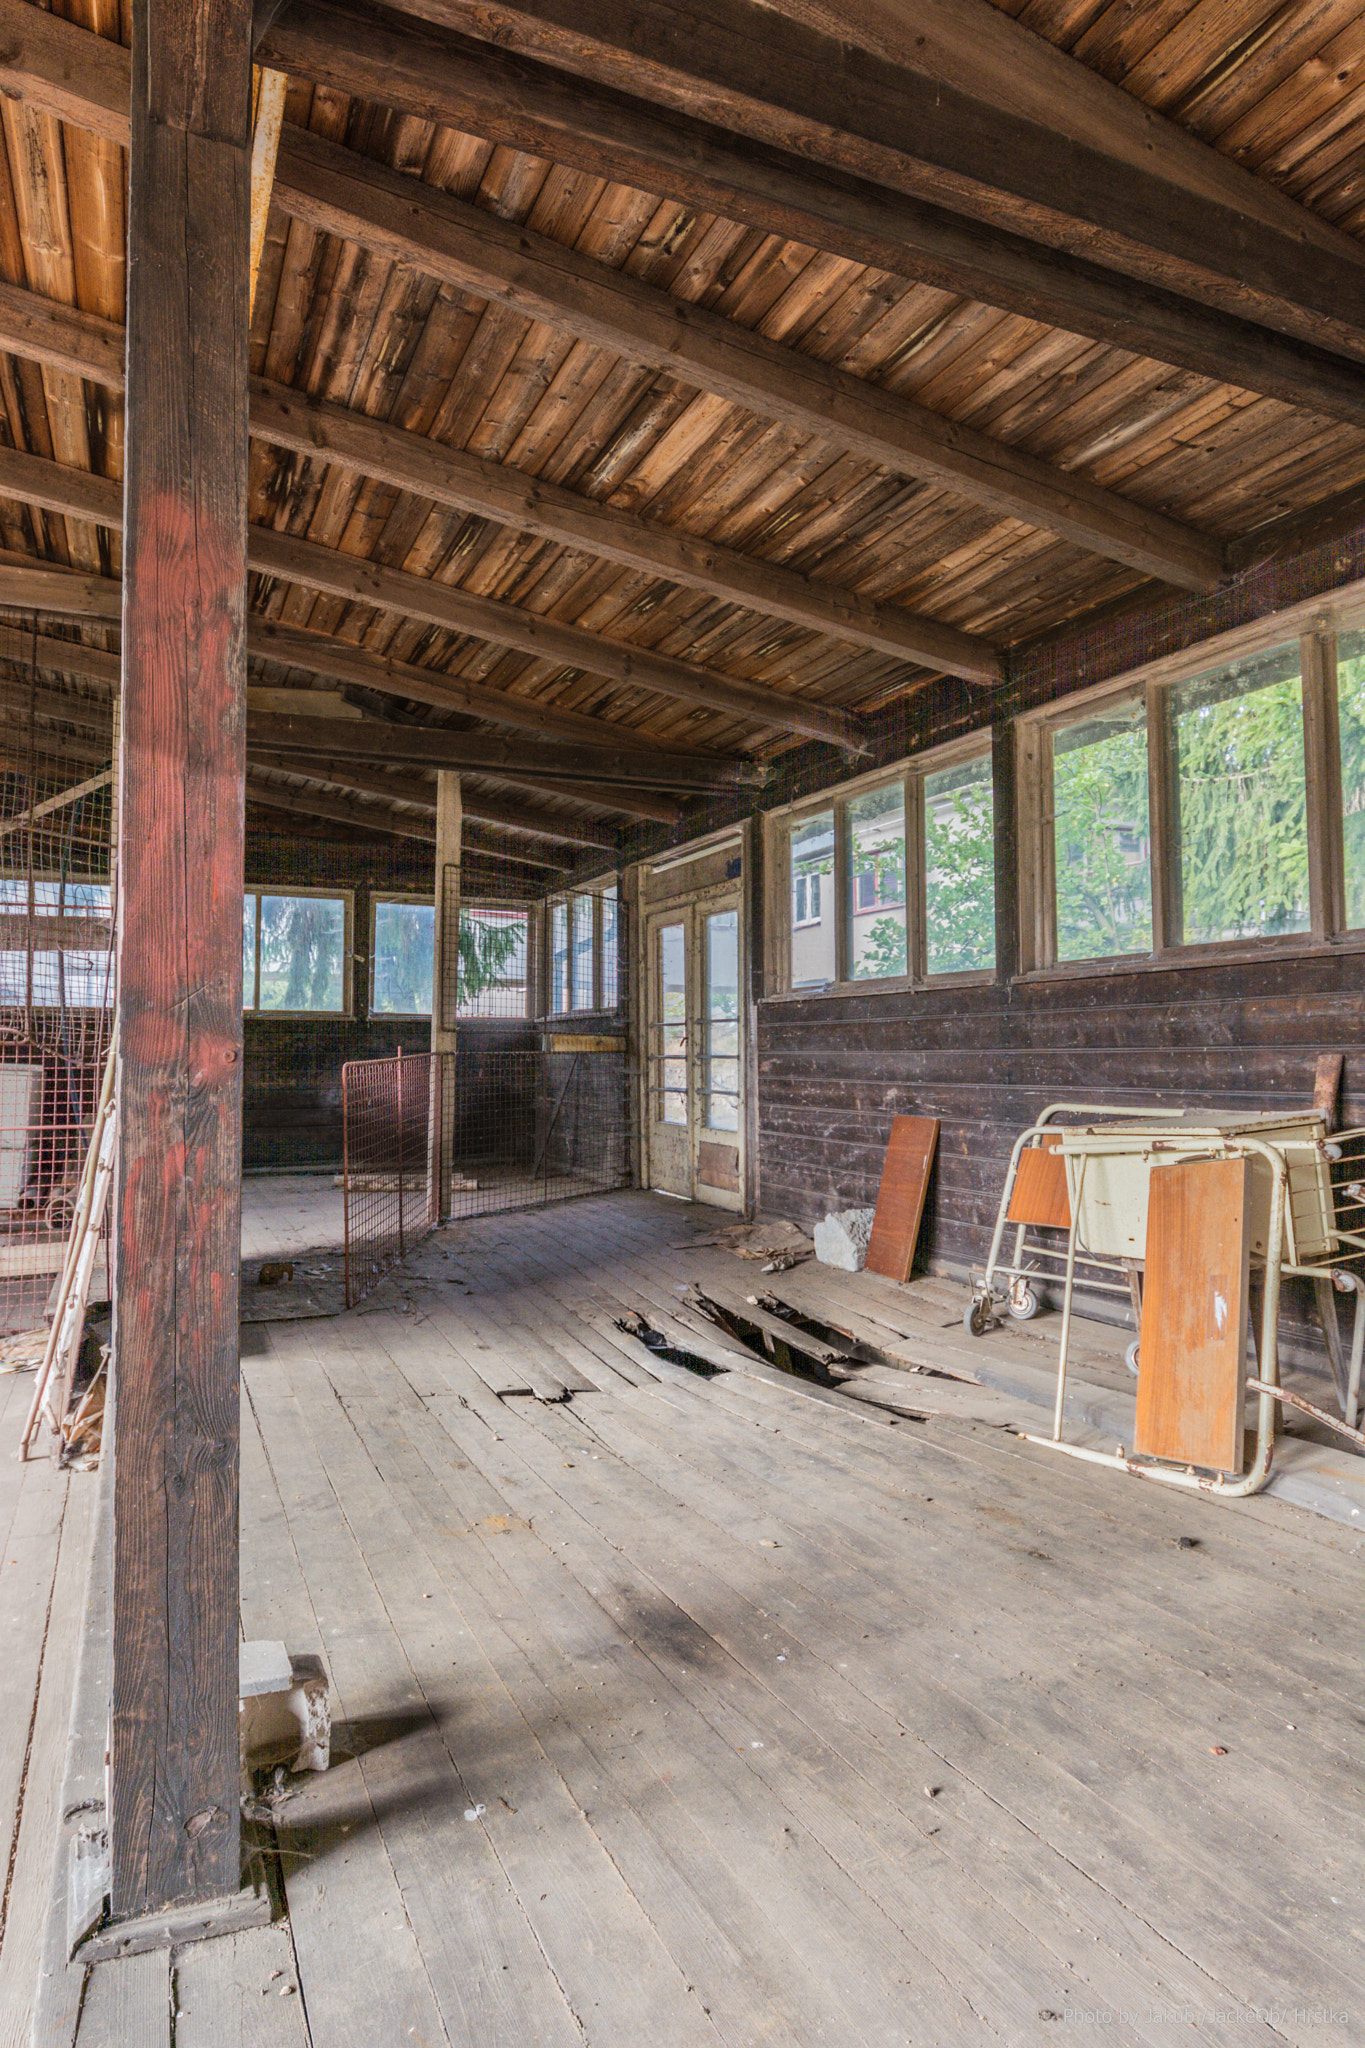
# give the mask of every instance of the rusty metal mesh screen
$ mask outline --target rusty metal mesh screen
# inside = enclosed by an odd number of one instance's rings
[[[624,1055],[613,1049],[601,1052],[471,1048],[450,1053],[350,1062],[342,1070],[347,1303],[352,1305],[440,1219],[449,1220],[534,1206],[618,1187],[631,1180],[631,1077]]]
[[[435,1223],[437,1207],[436,1185],[429,1153],[432,1086],[439,1078],[441,1054],[392,1057],[348,1062],[342,1070],[345,1279],[347,1306],[354,1305]]]
[[[41,1327],[51,1286],[60,1271],[93,1122],[113,1013],[114,963],[110,863],[112,823],[110,774],[95,764],[72,766],[55,736],[29,732],[9,751],[0,770],[0,1339]],[[107,1294],[107,1270],[102,1246],[92,1290],[95,1300]]]

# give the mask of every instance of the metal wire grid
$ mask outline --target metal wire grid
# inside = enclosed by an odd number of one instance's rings
[[[345,1063],[342,1070],[345,1289],[347,1306],[353,1306],[434,1225],[437,1207],[436,1185],[429,1153],[431,1090],[443,1056],[435,1054],[403,1055]]]
[[[630,1179],[630,1080],[624,1057],[617,1053],[560,1052],[531,1050],[464,1052],[448,1057],[444,1076],[449,1142],[449,1215],[454,1219],[538,1205],[620,1186]]]
[[[112,906],[109,882],[112,806],[109,772],[74,768],[51,748],[60,742],[28,735],[13,749],[0,773],[0,1336],[40,1326],[53,1280],[60,1270],[92,1125],[112,1019],[114,976]]]
[[[631,1074],[621,1054],[493,1049],[348,1062],[342,1072],[347,1305],[352,1307],[438,1220],[440,1180],[448,1190],[447,1220],[532,1207],[622,1186],[631,1180]],[[431,1110],[439,1089],[446,1158],[434,1157]]]

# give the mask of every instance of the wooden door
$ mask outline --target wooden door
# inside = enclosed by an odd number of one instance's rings
[[[744,1208],[744,1033],[742,904],[739,890],[709,891],[653,912],[646,922],[646,1152],[648,1185],[661,1191],[739,1211]]]
[[[649,1186],[688,1199],[692,1192],[692,1130],[693,1116],[692,1051],[689,1025],[693,1006],[691,917],[687,905],[650,917],[647,928],[647,1149]]]
[[[704,901],[693,908],[694,952],[697,991],[694,1142],[694,1198],[740,1211],[744,1205],[744,1164],[743,1013],[741,965],[741,903],[738,893]]]

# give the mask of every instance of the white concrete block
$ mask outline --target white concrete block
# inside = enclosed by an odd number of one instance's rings
[[[330,1760],[331,1709],[328,1677],[320,1657],[309,1654],[294,1654],[288,1658],[284,1684],[243,1696],[239,1701],[239,1737],[243,1767],[260,1768],[283,1763],[293,1771],[326,1771]]]
[[[856,1272],[864,1266],[875,1211],[870,1207],[827,1214],[814,1228],[814,1246],[817,1260],[840,1270]]]

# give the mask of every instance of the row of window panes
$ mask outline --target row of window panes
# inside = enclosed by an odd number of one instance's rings
[[[615,1008],[618,998],[618,888],[614,882],[599,889],[574,893],[552,901],[549,908],[549,951],[546,1013],[551,1014]]]
[[[347,1007],[347,964],[350,902],[347,896],[270,894],[248,890],[243,897],[243,1009],[250,1012],[298,1014],[344,1014]]]
[[[461,904],[457,970],[457,1016],[462,1019],[524,1018],[528,1009],[527,965],[530,910],[496,905]],[[435,930],[435,907],[430,901],[383,897],[374,901],[370,1007],[372,1015],[428,1017],[432,1014]]]
[[[1305,933],[1311,926],[1308,817],[1300,647],[1297,641],[1153,693],[1151,715],[1161,720],[1156,758],[1166,761],[1170,800],[1169,846],[1164,851],[1169,879],[1168,944],[1191,945]],[[1051,732],[1052,862],[1055,908],[1054,957],[1061,962],[1149,952],[1153,944],[1153,854],[1149,781],[1148,699],[1138,695],[1053,726]],[[1337,692],[1342,794],[1343,923],[1346,930],[1365,926],[1365,635],[1356,633],[1338,642]]]
[[[995,960],[994,813],[990,757],[983,754],[934,772],[891,780],[789,824],[791,987],[822,986],[843,978],[858,980],[901,978],[921,970],[910,961],[916,921],[910,914],[910,888],[923,887],[922,971],[927,975],[991,970]],[[919,824],[907,832],[907,788],[916,793]]]

